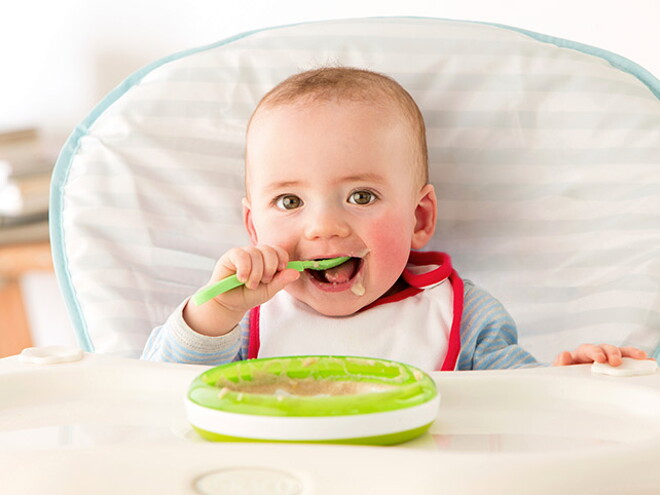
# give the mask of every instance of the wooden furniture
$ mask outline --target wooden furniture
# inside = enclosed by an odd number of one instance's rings
[[[31,243],[3,245],[0,246],[0,357],[17,354],[24,348],[32,346],[29,324],[21,291],[20,280],[22,275],[30,271],[53,271],[53,265],[48,241]]]

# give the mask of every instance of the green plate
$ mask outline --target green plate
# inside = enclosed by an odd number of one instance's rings
[[[437,415],[439,396],[434,382],[429,375],[414,367],[399,362],[361,357],[333,356],[296,356],[242,361],[213,368],[196,377],[189,388],[186,404],[189,421],[203,437],[213,440],[248,441],[316,442],[386,444],[398,443],[420,435],[426,431]]]

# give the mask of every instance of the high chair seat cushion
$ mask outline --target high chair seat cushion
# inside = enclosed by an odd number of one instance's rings
[[[242,220],[244,125],[262,94],[292,73],[328,64],[354,66],[382,72],[396,78],[416,99],[427,121],[431,177],[439,198],[439,227],[429,248],[449,252],[459,273],[489,291],[504,303],[518,323],[521,343],[542,360],[551,360],[555,353],[583,342],[621,343],[634,336],[654,339],[651,329],[660,329],[660,83],[650,74],[632,62],[596,48],[502,26],[424,18],[367,18],[307,23],[252,32],[162,59],[128,77],[74,130],[60,156],[53,177],[51,208],[51,237],[57,274],[82,347],[97,352],[138,357],[152,327],[162,323],[178,304],[207,281],[216,259],[230,247],[249,244]]]

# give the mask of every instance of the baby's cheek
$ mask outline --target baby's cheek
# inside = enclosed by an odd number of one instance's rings
[[[373,257],[378,259],[379,263],[383,263],[393,267],[400,267],[404,266],[409,256],[411,240],[411,233],[408,229],[404,220],[391,217],[378,219],[370,225],[368,235],[369,239],[368,243]]]
[[[280,225],[279,222],[268,219],[258,219],[261,221],[255,223],[255,229],[257,233],[258,243],[272,246],[276,245],[284,248],[287,252],[292,253],[292,248],[295,237],[291,234],[292,230],[290,226],[284,225]]]

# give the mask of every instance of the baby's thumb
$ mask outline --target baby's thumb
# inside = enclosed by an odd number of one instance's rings
[[[267,298],[271,299],[275,294],[300,277],[300,273],[296,270],[292,269],[286,269],[276,274],[272,281],[266,286],[267,294]]]
[[[557,356],[554,362],[553,361],[553,366],[565,366],[574,364],[574,360],[572,354],[568,351],[564,351],[557,355]]]

